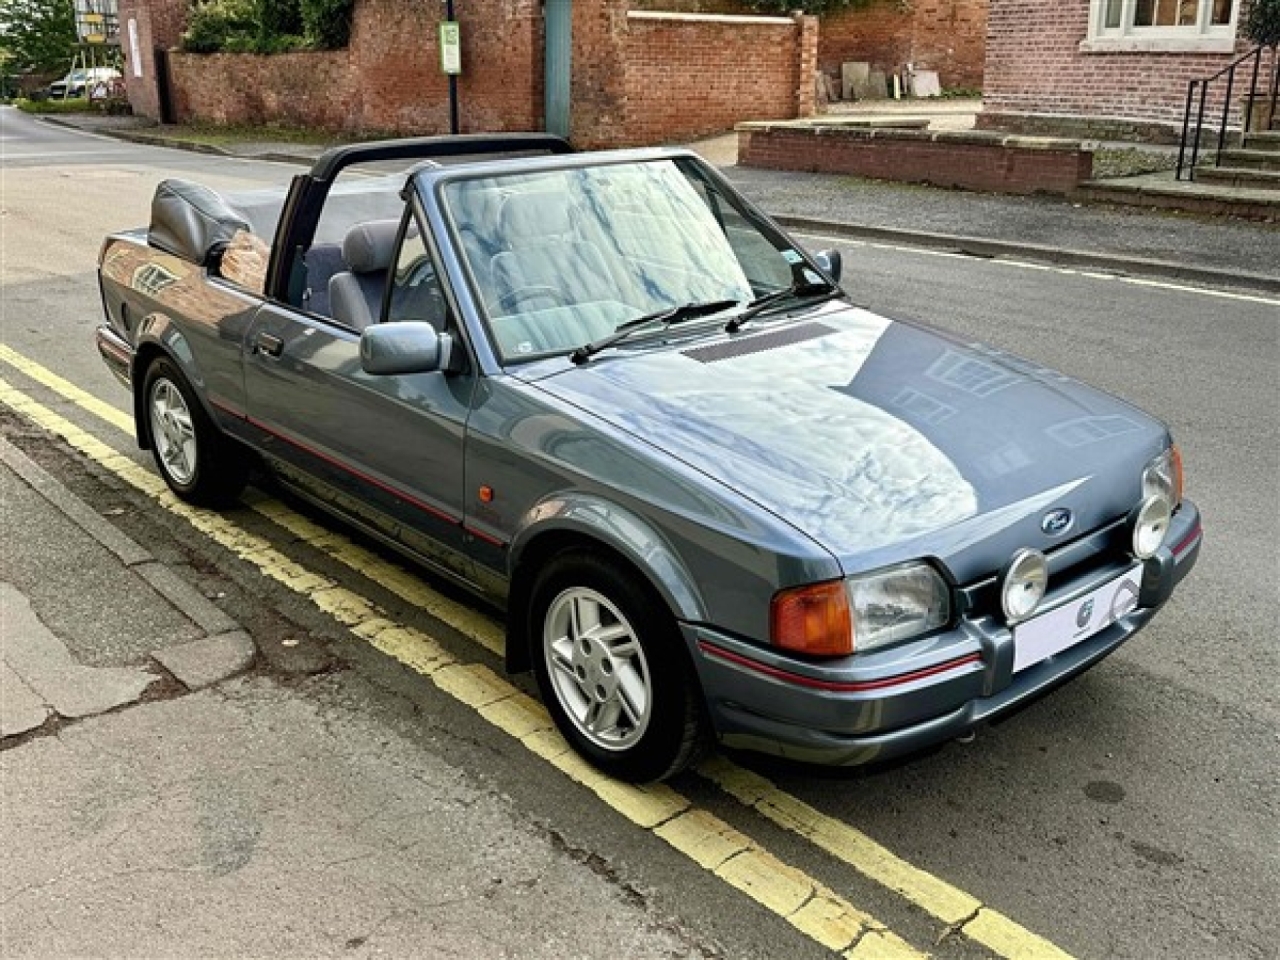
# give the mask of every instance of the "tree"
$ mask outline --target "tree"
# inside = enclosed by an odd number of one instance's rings
[[[0,45],[10,56],[5,70],[21,73],[29,72],[50,74],[63,72],[68,69],[74,55],[77,41],[72,0],[0,0]]]
[[[1250,39],[1260,45],[1272,48],[1273,52],[1280,46],[1280,0],[1254,0],[1244,25],[1244,33]]]
[[[1269,101],[1269,115],[1266,122],[1268,127],[1273,126],[1275,121],[1277,91],[1280,86],[1280,0],[1254,0],[1243,27],[1244,35],[1259,45],[1271,48],[1272,72]]]
[[[787,15],[798,10],[806,14],[820,16],[844,10],[868,6],[873,0],[744,0],[748,6],[762,13],[781,15]]]

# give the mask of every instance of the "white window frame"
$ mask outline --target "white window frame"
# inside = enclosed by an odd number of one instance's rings
[[[1105,27],[1108,0],[1090,0],[1089,33],[1080,45],[1081,52],[1090,53],[1132,52],[1189,53],[1232,53],[1235,49],[1237,22],[1243,0],[1234,0],[1230,24],[1211,25],[1213,0],[1198,0],[1197,19],[1195,25],[1175,26],[1133,26],[1137,0],[1123,0],[1119,27]]]

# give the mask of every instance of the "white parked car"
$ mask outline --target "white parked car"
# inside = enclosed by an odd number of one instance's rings
[[[121,78],[121,73],[114,68],[101,67],[97,68],[71,70],[63,79],[51,83],[47,91],[51,98],[63,99],[88,96],[90,89],[100,83],[110,83]]]

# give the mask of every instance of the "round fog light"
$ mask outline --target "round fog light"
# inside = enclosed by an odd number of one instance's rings
[[[1025,619],[1033,613],[1044,596],[1047,587],[1048,571],[1046,557],[1037,550],[1025,548],[1015,553],[1001,580],[1001,604],[1008,622],[1012,624]]]
[[[1171,516],[1171,510],[1168,502],[1163,496],[1151,496],[1142,503],[1135,513],[1133,518],[1132,551],[1137,558],[1144,560],[1154,556],[1162,545],[1168,532]]]

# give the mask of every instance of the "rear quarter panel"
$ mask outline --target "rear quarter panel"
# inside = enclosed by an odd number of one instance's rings
[[[244,339],[254,314],[262,303],[261,298],[209,274],[207,270],[175,256],[147,246],[141,231],[110,237],[102,252],[100,271],[104,304],[108,322],[135,348],[134,385],[138,386],[148,359],[158,349],[175,359],[213,416],[221,420],[237,417],[244,410],[244,388],[241,355]]]

